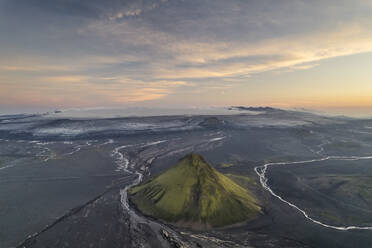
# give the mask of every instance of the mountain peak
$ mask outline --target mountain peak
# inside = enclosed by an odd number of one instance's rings
[[[190,153],[184,156],[184,157],[179,160],[182,161],[186,161],[190,162],[185,164],[191,165],[196,167],[200,167],[204,166],[211,167],[205,159],[200,155],[196,153]]]
[[[261,210],[256,200],[251,193],[234,182],[230,179],[219,172],[200,155],[195,153],[190,153],[180,159],[178,163],[166,171],[155,178],[129,190],[129,198],[132,203],[136,205],[138,209],[147,215],[162,219],[177,225],[195,228],[208,228],[227,225],[255,218],[259,214]]]
[[[203,160],[205,159],[200,155],[196,153],[192,152],[186,155],[182,158],[179,160],[187,159],[194,160],[198,161]]]

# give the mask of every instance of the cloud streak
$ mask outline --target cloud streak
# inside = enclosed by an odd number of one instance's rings
[[[103,36],[114,38],[125,47],[134,44],[145,46],[149,46],[154,50],[160,52],[163,56],[156,57],[147,62],[147,69],[151,72],[151,76],[160,79],[185,79],[218,78],[248,76],[252,74],[285,68],[289,68],[293,71],[298,69],[302,70],[312,68],[312,66],[302,64],[315,62],[326,59],[368,52],[372,52],[372,35],[369,28],[355,24],[350,24],[337,30],[288,36],[254,42],[234,41],[223,41],[203,42],[192,40],[180,40],[175,36],[161,32],[156,32],[142,28],[138,30],[127,24],[109,24],[102,23],[93,26],[93,30]]]

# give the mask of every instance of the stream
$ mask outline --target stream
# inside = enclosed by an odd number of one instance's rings
[[[312,222],[327,228],[344,231],[353,230],[372,230],[372,226],[336,226],[327,224],[315,219],[312,217],[310,217],[308,213],[293,203],[288,201],[284,199],[284,197],[279,195],[272,190],[268,184],[268,179],[266,175],[268,168],[274,166],[287,165],[306,164],[315,162],[319,162],[329,160],[351,161],[358,160],[368,160],[372,159],[372,156],[367,156],[363,157],[353,156],[348,157],[338,156],[328,156],[322,158],[302,161],[286,162],[275,162],[264,164],[265,165],[255,167],[254,169],[256,173],[259,177],[260,182],[263,188],[268,191],[271,195],[275,197],[284,203],[297,210],[306,218]]]

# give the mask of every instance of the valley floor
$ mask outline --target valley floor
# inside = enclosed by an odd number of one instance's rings
[[[10,131],[4,131],[4,127],[10,128],[9,124],[0,124],[0,172],[0,247],[202,247],[332,247],[343,248],[372,246],[371,230],[338,230],[329,226],[349,226],[364,227],[371,226],[372,216],[370,209],[372,168],[369,159],[345,159],[372,156],[372,131],[364,127],[372,125],[369,120],[346,120],[312,117],[312,123],[303,125],[310,117],[300,116],[288,126],[271,114],[254,116],[220,116],[212,121],[203,121],[205,117],[186,118],[182,117],[144,119],[148,127],[150,122],[161,123],[157,129],[128,131],[120,134],[103,131],[76,136],[65,136],[51,132],[51,124],[35,124],[31,130],[44,133],[42,128],[46,126],[51,134],[40,136],[28,134],[18,126]],[[215,168],[255,194],[264,208],[264,215],[255,220],[226,228],[219,228],[207,231],[195,231],[175,227],[144,216],[128,205],[126,194],[128,187],[164,171],[181,157],[190,152],[201,153]],[[267,167],[266,174],[262,175],[263,165],[272,163],[281,163],[276,166]],[[262,187],[262,179],[275,194]],[[163,130],[160,126],[169,121],[173,123]],[[129,121],[121,118],[117,123],[110,120],[111,125]],[[344,159],[321,159],[330,156]],[[310,163],[296,163],[309,160],[315,160]],[[270,126],[261,124],[270,120]],[[275,127],[275,121],[282,124]],[[308,218],[300,210],[306,211]],[[66,125],[78,125],[74,122]]]

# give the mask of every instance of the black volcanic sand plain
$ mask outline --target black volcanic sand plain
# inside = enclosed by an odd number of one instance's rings
[[[370,230],[339,231],[321,226],[308,220],[297,210],[274,197],[261,187],[254,168],[268,162],[285,161],[297,161],[321,158],[327,156],[372,156],[372,121],[344,118],[332,118],[287,111],[271,111],[257,115],[217,116],[220,121],[208,120],[204,116],[190,117],[147,117],[142,122],[141,118],[127,118],[105,120],[73,121],[53,120],[37,117],[0,121],[0,247],[15,247],[26,239],[28,235],[43,231],[23,245],[27,247],[151,247],[172,247],[172,243],[160,237],[153,224],[133,223],[133,213],[126,212],[121,203],[121,190],[132,183],[137,175],[126,172],[117,162],[119,158],[114,149],[122,146],[120,151],[129,161],[129,169],[141,172],[146,180],[160,175],[186,154],[193,152],[200,154],[220,172],[252,193],[263,207],[260,217],[239,225],[200,231],[169,225],[166,229],[175,231],[181,240],[193,247],[305,247],[372,248],[372,234]],[[370,212],[371,200],[371,160],[347,161],[331,160],[313,163],[270,167],[267,172],[268,182],[274,191],[308,212],[312,218],[332,225],[370,225],[372,217]],[[71,130],[67,135],[59,130]],[[141,219],[146,217],[136,212]]]
[[[275,192],[285,196],[289,200],[307,211],[312,216],[320,220],[325,223],[340,226],[372,226],[372,160],[349,161],[339,160],[331,160],[329,161],[315,162],[307,164],[289,165],[272,167],[268,175],[271,178],[270,183]]]

